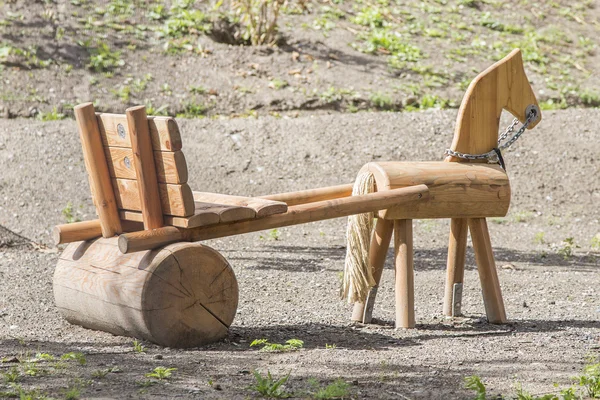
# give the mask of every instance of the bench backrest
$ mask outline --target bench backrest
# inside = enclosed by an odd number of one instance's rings
[[[164,216],[187,217],[194,215],[194,200],[192,192],[187,183],[188,175],[186,160],[181,150],[182,144],[180,133],[176,122],[172,117],[152,116],[144,118],[147,124],[147,133],[138,134],[125,114],[87,113],[89,119],[94,119],[90,116],[95,114],[95,121],[79,121],[80,134],[82,134],[82,122],[86,127],[96,125],[101,142],[116,205],[120,220],[147,221],[143,192],[141,188],[143,179],[148,179],[148,174],[152,177],[151,185],[157,185],[161,205],[157,208]],[[151,143],[152,160],[144,159],[142,164],[138,158],[144,156],[145,151],[140,151],[136,162],[132,140],[136,139],[136,146],[147,146],[148,136]],[[138,171],[136,166],[144,164],[144,169],[154,168],[155,173],[150,174]],[[89,176],[93,174],[90,170],[90,158],[84,147],[84,155]],[[96,207],[105,200],[98,199],[94,192],[94,185],[91,181],[92,195]],[[98,158],[95,163],[103,161]],[[99,166],[93,165],[94,170]]]

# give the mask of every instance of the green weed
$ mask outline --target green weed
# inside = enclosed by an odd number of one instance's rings
[[[600,250],[600,232],[593,237],[592,238],[590,242],[591,246],[592,249],[596,250]]]
[[[211,26],[208,17],[202,11],[192,8],[196,0],[180,0],[174,2],[169,12],[168,17],[159,31],[159,36],[170,38],[180,38],[187,35],[193,34],[197,34],[209,31]],[[163,16],[164,8],[160,14],[155,14],[155,16]]]
[[[562,256],[565,260],[568,260],[573,254],[574,249],[580,247],[575,244],[574,239],[573,237],[566,237],[561,243],[557,250],[557,253]]]
[[[85,356],[83,353],[77,352],[68,352],[70,353],[66,353],[61,356],[61,360],[68,361],[72,360],[76,360],[81,366],[86,365],[87,361]]]
[[[15,383],[19,380],[20,376],[20,375],[19,371],[17,367],[12,367],[5,372],[0,373],[0,374],[3,378],[6,384],[7,383]]]
[[[71,223],[78,222],[80,221],[79,217],[75,215],[72,202],[69,201],[65,207],[62,211],[63,216],[65,219],[67,223]]]
[[[271,343],[266,339],[255,339],[250,345],[250,347],[259,346],[263,346],[259,351],[274,352],[282,352],[299,350],[303,347],[304,341],[297,339],[291,339],[286,341],[285,344]]]
[[[177,118],[198,118],[205,117],[209,108],[208,106],[203,103],[197,103],[193,100],[184,103],[182,112],[177,114]]]
[[[290,85],[289,84],[287,81],[277,78],[273,78],[269,83],[268,87],[276,90],[280,90]]]
[[[375,92],[370,95],[370,100],[374,107],[381,110],[391,110],[395,107],[391,97],[383,93],[379,92]]]
[[[56,107],[53,107],[52,111],[46,113],[42,112],[40,112],[37,116],[38,119],[42,121],[49,121],[62,120],[68,117],[64,113],[59,113]]]
[[[100,42],[95,46],[91,46],[91,41],[80,42],[79,44],[86,48],[90,56],[90,60],[86,67],[96,72],[110,72],[119,67],[123,66],[125,63],[121,58],[121,51],[112,51],[108,44]]]
[[[316,399],[341,399],[349,397],[349,389],[350,385],[342,379],[338,378],[332,383],[323,388],[319,388],[312,396]]]
[[[145,376],[150,378],[154,378],[158,380],[162,380],[169,379],[172,375],[173,372],[177,370],[177,368],[169,368],[160,366],[155,368],[152,372],[148,373],[145,374]]]
[[[142,344],[142,343],[137,340],[134,340],[133,344],[133,348],[136,353],[145,353],[145,348]]]
[[[536,232],[534,236],[534,243],[539,244],[544,244],[546,243],[545,238],[545,233],[542,231],[538,232]]]
[[[263,397],[270,398],[288,398],[292,396],[292,394],[285,391],[284,388],[285,383],[288,381],[290,374],[287,375],[279,379],[275,380],[269,371],[267,371],[267,376],[263,377],[258,370],[254,370],[253,373],[255,379],[255,383],[249,387],[251,389],[259,394]]]

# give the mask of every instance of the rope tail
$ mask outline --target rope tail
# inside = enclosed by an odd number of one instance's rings
[[[372,271],[369,265],[369,252],[371,239],[374,223],[374,212],[348,216],[347,241],[344,273],[341,292],[342,299],[347,299],[349,303],[364,302],[371,287],[375,286],[375,282]],[[375,192],[375,177],[369,170],[367,165],[360,170],[353,187],[352,195],[362,195]]]

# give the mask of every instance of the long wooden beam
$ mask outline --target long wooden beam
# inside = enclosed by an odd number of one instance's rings
[[[362,195],[309,203],[290,207],[286,213],[272,215],[264,218],[211,226],[188,229],[183,229],[175,227],[167,227],[123,234],[119,238],[119,249],[125,254],[137,251],[146,250],[181,241],[199,241],[269,229],[323,220],[385,209],[395,205],[416,201],[428,197],[429,191],[427,185],[416,185],[410,187],[402,188]]]
[[[334,199],[351,196],[353,184],[340,185],[306,190],[257,197],[262,199],[285,202],[289,206],[309,203],[318,201]],[[101,233],[96,235],[100,229],[100,220],[94,220],[57,226],[53,232],[53,238],[56,245],[78,241],[91,239],[101,236]]]
[[[269,200],[285,202],[288,206],[292,206],[302,204],[351,196],[353,187],[353,184],[346,184],[300,191],[260,196],[258,198]]]

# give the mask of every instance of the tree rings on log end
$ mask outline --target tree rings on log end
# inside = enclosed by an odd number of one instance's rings
[[[56,304],[62,315],[71,323],[116,334],[142,338],[164,346],[180,348],[194,347],[213,342],[225,337],[236,313],[238,302],[238,285],[233,271],[228,262],[217,251],[198,243],[177,243],[154,250],[123,254],[119,251],[116,238],[102,238],[92,241],[71,243],[60,256],[54,275],[54,292]]]

